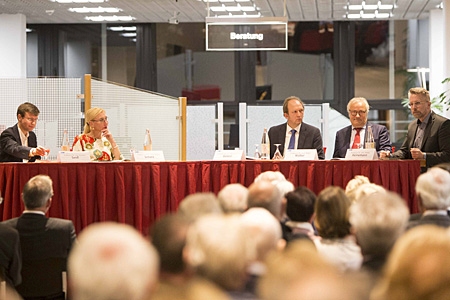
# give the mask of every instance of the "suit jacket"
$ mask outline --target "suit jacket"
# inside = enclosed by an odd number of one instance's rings
[[[21,267],[22,263],[21,254],[19,234],[16,230],[8,226],[0,224],[0,261],[1,275],[4,280],[11,286],[15,286],[21,283]]]
[[[323,146],[321,134],[319,129],[306,123],[302,123],[300,129],[297,149],[317,149],[319,159],[325,159],[325,155],[323,150]],[[280,144],[279,149],[282,154],[284,153],[284,146],[286,137],[287,123],[284,123],[279,125],[271,127],[268,133],[270,141],[270,157],[272,158],[276,150],[276,146],[273,144]]]
[[[431,112],[431,116],[425,129],[424,136],[420,150],[426,154],[426,165],[428,168],[441,163],[450,162],[450,120],[441,116]],[[407,135],[400,149],[391,156],[403,159],[412,159],[410,150],[413,145],[417,128],[417,122],[416,120],[409,123]]]
[[[17,124],[4,130],[0,136],[0,162],[21,162],[25,159],[29,159],[29,163],[41,158],[40,156],[36,156],[29,158],[29,153],[31,149],[37,147],[37,140],[36,136],[34,132],[29,132],[28,141],[28,147],[22,145],[20,137],[18,125]]]
[[[18,218],[10,219],[2,223],[15,228],[19,231],[23,263],[22,270],[22,283],[17,286],[17,291],[24,297],[39,297],[51,295],[62,292],[62,284],[61,273],[66,270],[67,258],[76,238],[75,230],[72,221],[55,218],[48,218],[44,215],[32,213],[24,213]]]
[[[350,144],[352,132],[352,126],[350,125],[340,130],[336,133],[335,144],[333,158],[345,158],[346,152],[351,146]],[[366,126],[365,137],[367,134],[367,130],[368,126],[372,126],[372,131],[374,138],[376,151],[378,152],[382,150],[391,151],[391,144],[388,131],[386,127],[382,125],[367,123]]]

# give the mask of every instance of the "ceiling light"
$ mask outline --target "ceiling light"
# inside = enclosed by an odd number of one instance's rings
[[[55,2],[63,4],[74,3],[103,3],[109,1],[107,0],[50,0],[51,2]]]
[[[96,22],[101,22],[106,21],[110,22],[119,21],[131,21],[135,19],[134,17],[128,16],[115,16],[117,15],[110,16],[104,16],[101,15],[97,16],[90,16],[92,17],[86,16],[85,19],[88,20]]]
[[[100,7],[96,7],[88,8],[90,7],[72,8],[67,9],[72,12],[81,13],[117,13],[121,11],[123,11],[119,8],[105,7],[98,6]]]
[[[136,37],[137,33],[135,32],[127,32],[119,34],[124,37]]]
[[[110,26],[112,27],[108,27],[107,29],[113,31],[136,31],[136,26]]]

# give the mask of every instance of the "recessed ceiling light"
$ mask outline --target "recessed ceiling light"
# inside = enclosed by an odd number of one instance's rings
[[[76,3],[103,3],[109,1],[107,0],[50,0],[51,2],[55,2],[63,4]]]
[[[113,31],[136,31],[136,26],[110,26],[112,27],[108,27],[107,29]]]
[[[128,21],[128,22],[133,20],[136,18],[129,16],[115,16],[117,15],[110,16],[104,16],[101,15],[97,16],[86,16],[85,19],[88,20],[96,22],[101,22],[106,21],[110,22],[119,21]]]
[[[97,7],[89,7],[71,8],[67,9],[72,12],[81,13],[117,13],[123,10],[119,8],[106,7],[102,7],[101,6]]]

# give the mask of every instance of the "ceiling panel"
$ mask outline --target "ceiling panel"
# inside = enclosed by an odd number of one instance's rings
[[[94,23],[84,19],[85,15],[67,11],[71,7],[96,7],[100,6],[107,7],[117,7],[124,10],[116,15],[129,15],[135,18],[134,22],[144,23],[148,22],[161,23],[166,22],[175,15],[180,22],[204,22],[207,12],[205,2],[196,0],[112,0],[99,4],[60,4],[46,0],[0,0],[0,13],[12,14],[21,13],[27,16],[27,23]],[[280,17],[284,15],[284,5],[286,1],[287,15],[290,21],[322,21],[341,20],[345,19],[347,3],[354,5],[361,4],[361,0],[252,0],[259,9],[262,15],[266,17]],[[429,10],[434,8],[441,3],[441,0],[381,0],[381,4],[390,4],[397,3],[397,7],[393,9],[393,19],[409,19],[424,18],[428,16]],[[366,0],[366,4],[377,4],[379,0]],[[99,14],[89,14],[94,16]]]

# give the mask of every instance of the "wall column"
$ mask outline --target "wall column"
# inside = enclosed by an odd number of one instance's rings
[[[26,43],[26,19],[25,15],[19,14],[12,15],[10,14],[0,14],[0,77],[5,78],[26,78],[27,74],[26,61],[26,52],[27,48]]]

